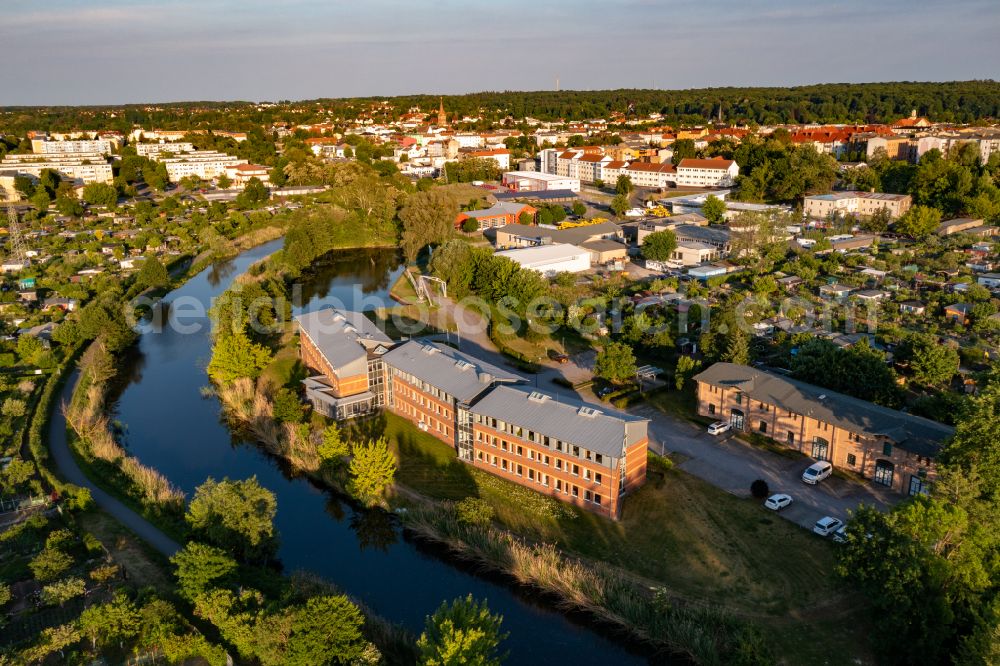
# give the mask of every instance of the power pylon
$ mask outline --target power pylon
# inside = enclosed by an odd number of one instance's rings
[[[31,264],[26,252],[18,220],[18,215],[13,205],[8,205],[7,211],[8,215],[8,230],[11,255],[16,261],[25,265]]]

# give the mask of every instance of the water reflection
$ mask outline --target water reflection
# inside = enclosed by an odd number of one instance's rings
[[[504,629],[511,635],[502,648],[510,652],[510,663],[641,664],[645,659],[539,602],[538,592],[510,586],[504,577],[482,577],[475,567],[458,565],[445,554],[418,546],[403,537],[391,514],[362,511],[294,473],[255,444],[244,442],[228,427],[215,398],[206,399],[201,390],[208,384],[205,368],[209,359],[211,342],[207,324],[196,333],[182,335],[168,326],[160,333],[142,336],[121,390],[113,394],[115,416],[128,426],[125,436],[133,454],[162,473],[190,496],[207,477],[241,479],[254,476],[276,495],[278,508],[275,522],[280,538],[279,558],[287,571],[303,570],[328,579],[388,619],[419,633],[426,617],[444,601],[471,594],[488,602],[492,610],[504,615]],[[390,305],[387,290],[403,269],[395,251],[353,251],[333,254],[303,280],[303,300],[297,311],[316,309],[338,301],[350,307]],[[204,271],[167,297],[168,302],[185,297],[208,303],[228,286],[230,279],[281,246],[280,240],[245,253],[233,261]]]

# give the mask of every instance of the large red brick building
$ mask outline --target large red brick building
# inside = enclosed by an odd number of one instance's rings
[[[458,459],[523,486],[609,518],[620,518],[623,497],[644,484],[646,471],[647,419],[525,387],[525,378],[442,344],[417,341],[394,343],[361,314],[326,310],[299,316],[301,361],[316,373],[304,381],[307,397],[317,410],[333,419],[354,418],[384,406],[455,449]]]

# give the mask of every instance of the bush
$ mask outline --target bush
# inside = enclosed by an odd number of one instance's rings
[[[459,521],[465,524],[486,526],[491,523],[495,515],[495,510],[487,501],[480,498],[472,497],[468,497],[463,499],[456,504],[456,511]]]
[[[766,481],[762,479],[757,479],[751,484],[750,491],[752,496],[757,499],[764,499],[770,495],[769,487]]]
[[[477,220],[473,218],[469,218],[464,221],[463,222],[461,227],[464,232],[468,233],[472,233],[479,230],[479,224]]]

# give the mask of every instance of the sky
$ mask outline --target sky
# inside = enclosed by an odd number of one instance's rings
[[[993,0],[452,0],[4,0],[0,0],[0,49],[6,62],[0,70],[0,106],[56,104],[78,105],[201,100],[269,101],[417,93],[450,94],[487,90],[544,90],[561,89],[662,88],[916,80],[933,81],[997,78],[1000,73],[1000,2]]]

